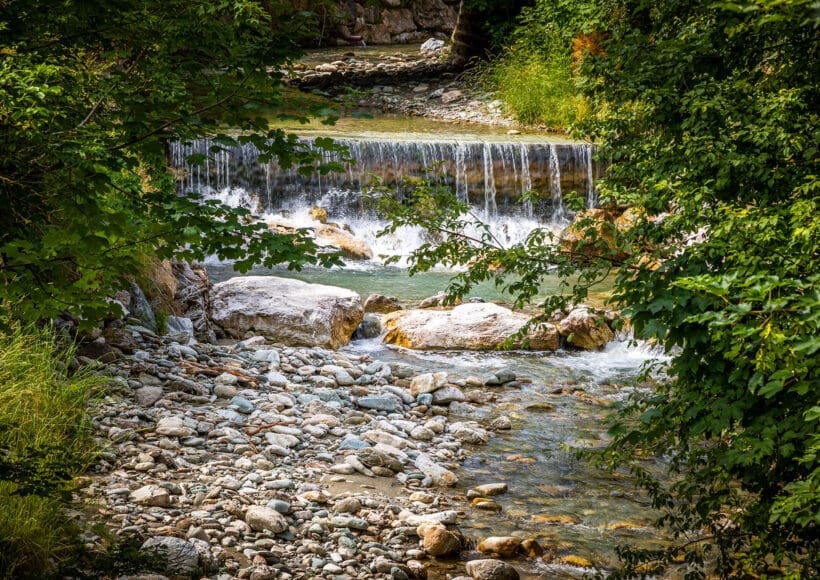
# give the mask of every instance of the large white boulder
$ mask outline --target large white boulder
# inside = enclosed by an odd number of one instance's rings
[[[449,310],[409,310],[393,312],[386,315],[381,323],[387,331],[384,342],[414,349],[450,349],[489,350],[497,348],[508,338],[516,334],[529,320],[530,316],[490,303],[466,303]],[[533,350],[557,350],[559,346],[558,330],[551,324],[544,324],[528,334],[529,348]]]
[[[302,282],[297,280],[275,277],[248,276],[234,278],[214,285],[212,292],[212,319],[226,334],[238,338],[243,337],[249,332],[262,335],[274,342],[295,346],[317,346],[335,348],[345,345],[363,318],[363,306],[360,296],[355,292],[342,288]]]

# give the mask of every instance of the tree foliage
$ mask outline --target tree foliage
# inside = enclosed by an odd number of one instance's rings
[[[331,261],[330,256],[317,257],[315,244],[303,235],[271,235],[262,225],[249,222],[246,212],[175,195],[173,177],[166,168],[166,143],[217,134],[216,143],[253,142],[266,156],[277,155],[282,163],[313,166],[318,157],[301,147],[295,137],[268,128],[268,119],[286,108],[281,95],[282,66],[299,53],[292,39],[305,30],[305,18],[285,3],[246,0],[204,1],[113,1],[9,0],[0,4],[0,207],[0,301],[18,318],[38,320],[70,309],[91,322],[109,307],[104,298],[121,285],[123,276],[137,273],[141,256],[148,253],[162,257],[201,258],[209,253],[236,260],[238,269],[247,269],[253,263],[289,262],[295,268],[309,261]],[[229,136],[222,127],[236,128]]]
[[[454,293],[468,292],[471,282],[497,276],[499,263],[525,286],[509,286],[525,298],[549,264],[565,275],[578,270],[583,278],[569,288],[586,292],[586,281],[614,267],[618,274],[613,302],[625,310],[638,338],[655,340],[674,353],[667,382],[650,394],[637,396],[614,418],[612,445],[597,459],[610,467],[629,466],[663,515],[658,522],[679,539],[675,546],[662,551],[621,550],[624,566],[616,578],[656,574],[675,562],[687,561],[693,577],[715,573],[723,577],[817,577],[820,573],[820,375],[820,241],[818,161],[819,126],[820,14],[811,0],[761,0],[739,3],[600,0],[595,3],[537,3],[569,10],[562,35],[581,39],[573,65],[594,114],[577,131],[599,145],[599,154],[611,163],[606,176],[598,185],[602,204],[634,207],[633,227],[605,232],[587,219],[574,226],[584,233],[581,245],[547,244],[548,234],[534,234],[526,243],[506,249],[482,233],[477,238],[434,191],[415,196],[422,202],[418,210],[394,209],[400,224],[424,225],[438,232],[444,245],[422,247],[414,259],[423,269],[442,259],[475,265],[455,280]],[[668,459],[670,478],[658,482],[635,459],[654,454]],[[586,247],[586,258],[579,261],[573,251]],[[561,297],[547,303],[559,307]]]
[[[602,115],[589,129],[613,163],[605,193],[617,201],[647,208],[631,237],[653,248],[651,259],[636,254],[620,272],[616,299],[627,305],[637,335],[682,349],[672,362],[672,381],[654,397],[637,401],[630,410],[638,422],[617,425],[613,457],[619,460],[636,449],[672,454],[670,468],[685,477],[669,489],[651,488],[654,504],[667,510],[664,522],[684,536],[705,528],[717,548],[715,567],[721,575],[780,573],[806,577],[818,574],[820,546],[820,464],[817,459],[820,380],[818,360],[820,321],[820,226],[816,217],[820,198],[818,175],[818,65],[820,61],[817,7],[804,0],[781,2],[765,0],[751,4],[681,3],[626,3],[612,7],[603,53],[583,58],[587,89]],[[692,549],[690,558],[702,557],[702,550]]]

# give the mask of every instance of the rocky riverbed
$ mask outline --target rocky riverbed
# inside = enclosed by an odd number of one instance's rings
[[[447,61],[445,42],[430,39],[432,48],[416,45],[406,45],[388,54],[370,54],[362,49],[352,48],[324,54],[325,58],[319,63],[314,57],[290,70],[291,84],[306,91],[319,90],[347,106],[373,112],[423,117],[456,123],[509,127],[515,131],[516,122],[504,112],[503,103],[481,85],[475,72],[453,68]]]
[[[131,339],[117,345],[127,356],[105,365],[113,377],[108,395],[94,408],[94,429],[105,451],[82,492],[116,535],[136,533],[147,538],[142,551],[162,551],[169,560],[157,573],[186,576],[203,575],[220,578],[425,578],[432,558],[458,555],[468,547],[458,529],[459,507],[440,491],[457,483],[456,469],[475,447],[488,441],[494,431],[510,429],[510,419],[487,411],[493,388],[509,388],[519,384],[513,371],[490,368],[485,376],[458,377],[441,373],[416,374],[411,367],[320,348],[298,348],[269,345],[259,336],[224,346],[198,343],[185,334],[161,337],[145,327],[130,325],[121,330]],[[481,549],[492,556],[540,555],[537,545],[510,538],[489,540]],[[518,577],[512,568],[500,561],[468,565],[473,578]],[[492,495],[506,490],[501,482],[471,494],[487,509],[493,509]]]

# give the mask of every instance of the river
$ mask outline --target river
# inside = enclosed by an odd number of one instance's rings
[[[424,371],[446,371],[463,375],[482,375],[499,368],[509,368],[525,380],[520,388],[491,392],[490,417],[505,414],[514,427],[475,451],[459,472],[460,481],[452,499],[465,514],[460,527],[473,542],[490,535],[509,535],[537,539],[547,552],[547,558],[514,563],[525,578],[579,577],[590,570],[570,563],[575,556],[603,570],[616,564],[615,546],[623,543],[645,547],[661,547],[665,541],[651,523],[654,517],[647,498],[636,490],[627,474],[601,472],[576,457],[577,450],[607,444],[605,420],[615,405],[637,390],[652,387],[637,380],[646,363],[664,363],[663,355],[644,346],[617,340],[600,352],[417,352],[383,345],[379,339],[352,341],[346,350],[387,361],[402,361]],[[521,239],[536,226],[557,231],[573,218],[562,201],[570,187],[582,194],[591,206],[595,202],[594,179],[597,174],[589,146],[547,136],[516,139],[495,133],[438,135],[428,122],[421,132],[388,133],[363,131],[353,126],[333,136],[347,145],[357,163],[333,179],[301,178],[272,164],[259,164],[249,146],[221,152],[204,169],[186,166],[184,156],[208,151],[208,141],[172,147],[171,161],[180,172],[180,191],[197,193],[253,209],[268,219],[287,219],[299,225],[310,225],[308,209],[315,204],[326,208],[332,220],[346,223],[374,248],[375,259],[329,270],[307,268],[297,273],[282,268],[253,270],[250,274],[284,276],[349,288],[365,297],[372,293],[390,295],[410,306],[444,288],[452,272],[438,270],[409,278],[404,268],[383,265],[384,256],[405,255],[424,240],[419,231],[404,231],[391,238],[376,237],[384,222],[361,206],[361,191],[366,175],[376,171],[389,181],[422,171],[431,162],[444,168],[448,182],[509,244]],[[496,498],[503,510],[497,513],[474,509],[462,498],[471,486],[497,482],[508,483],[509,492]],[[207,265],[212,279],[217,282],[235,275],[229,264],[212,261]],[[488,283],[475,289],[474,296],[505,303],[511,300]],[[543,192],[544,203],[531,208],[521,204],[517,197],[532,188]],[[602,303],[610,291],[612,281],[605,281],[592,292],[591,302]],[[544,280],[541,297],[558,292],[560,279]],[[459,562],[444,563],[436,571],[442,576],[452,567],[457,571]]]

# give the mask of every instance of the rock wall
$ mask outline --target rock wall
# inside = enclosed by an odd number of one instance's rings
[[[335,41],[339,44],[346,44],[345,39],[352,36],[360,36],[368,44],[399,44],[421,42],[431,37],[446,38],[452,33],[457,20],[459,0],[382,0],[378,2],[355,2],[356,17],[354,22],[340,10],[341,19],[337,27],[337,38],[329,39],[331,43]],[[346,2],[340,2],[340,9],[346,9]]]

